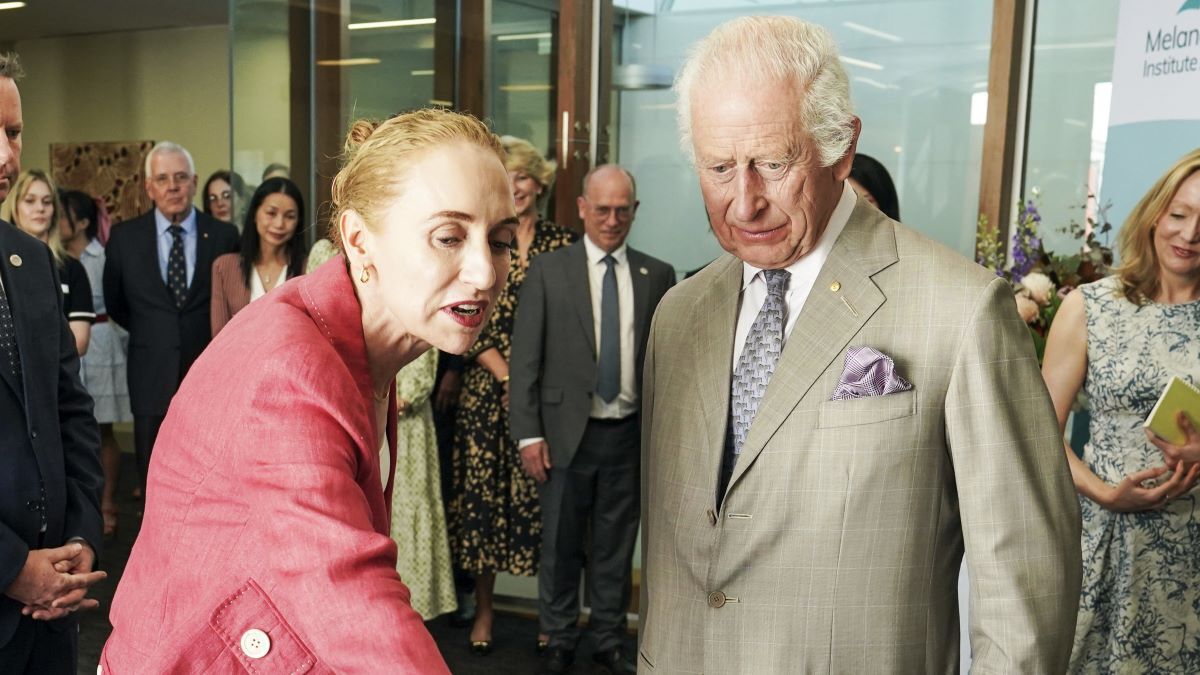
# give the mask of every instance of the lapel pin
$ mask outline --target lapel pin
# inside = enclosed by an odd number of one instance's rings
[[[208,237],[208,233],[203,233],[202,236],[205,239],[209,238]]]
[[[834,292],[838,292],[841,288],[841,284],[837,281],[833,281],[830,286],[830,290]]]
[[[12,254],[9,258],[10,264],[14,267],[19,267],[23,264],[23,260],[20,256],[16,254]]]
[[[640,274],[644,275],[648,275],[648,269],[644,267],[640,267],[639,270]]]

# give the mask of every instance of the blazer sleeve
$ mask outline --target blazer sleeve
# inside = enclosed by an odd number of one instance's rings
[[[210,321],[212,338],[216,336],[231,319],[234,312],[231,301],[232,283],[241,281],[237,278],[231,279],[229,260],[237,258],[234,256],[221,255],[214,260],[212,268],[212,282],[213,286],[210,298]]]
[[[540,382],[544,349],[546,310],[545,268],[540,259],[535,259],[531,265],[520,294],[515,316],[509,365],[509,420],[511,436],[516,441],[544,437],[542,422],[540,415]]]
[[[396,546],[386,532],[382,534],[374,528],[370,503],[358,478],[367,470],[363,463],[378,452],[349,421],[354,416],[345,409],[356,401],[322,363],[310,350],[298,349],[289,358],[276,363],[279,369],[258,379],[256,400],[262,402],[247,419],[244,438],[253,440],[253,450],[242,454],[250,463],[238,470],[254,478],[247,482],[252,513],[259,514],[255,546],[271,560],[263,585],[283,616],[331,672],[398,673],[448,673],[442,657],[420,616],[410,607],[410,593],[395,571]],[[291,380],[280,388],[281,379]]]
[[[101,556],[102,520],[99,503],[103,474],[99,459],[100,443],[99,429],[93,414],[93,401],[81,382],[79,374],[80,367],[75,338],[60,310],[57,377],[58,419],[65,468],[66,507],[64,521],[64,541],[77,537],[86,540],[96,554],[96,567]],[[60,307],[63,302],[57,270],[51,254],[47,251]]]
[[[946,433],[956,482],[971,589],[970,639],[973,656],[972,672],[1062,673],[1066,670],[1072,646],[1081,582],[1081,527],[1079,505],[1062,448],[1055,413],[1037,363],[1027,328],[1017,314],[1010,286],[1001,278],[989,283],[967,328],[958,355],[944,355],[954,360],[945,406]]]
[[[106,255],[102,279],[103,291],[107,313],[111,319],[124,328],[129,329],[130,311],[124,288],[124,271],[123,266],[124,240],[128,237],[120,236],[128,233],[119,228],[114,228],[105,251]],[[126,223],[125,228],[132,227]],[[146,264],[158,264],[156,262]]]

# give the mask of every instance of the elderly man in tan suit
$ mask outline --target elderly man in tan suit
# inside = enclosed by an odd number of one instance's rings
[[[956,582],[964,548],[970,572],[972,670],[981,673],[1061,673],[1069,656],[1080,584],[1080,515],[1049,398],[1007,282],[884,216],[845,185],[861,125],[852,110],[847,79],[828,31],[797,19],[759,16],[737,19],[718,28],[694,48],[676,83],[685,149],[692,152],[711,228],[727,254],[669,292],[658,309],[647,349],[643,399],[644,587],[639,665],[641,673],[954,673],[960,665]]]

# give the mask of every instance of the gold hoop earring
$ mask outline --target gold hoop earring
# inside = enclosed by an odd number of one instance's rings
[[[360,275],[359,279],[361,283],[365,284],[369,282],[371,277],[369,269],[366,267],[364,267]]]

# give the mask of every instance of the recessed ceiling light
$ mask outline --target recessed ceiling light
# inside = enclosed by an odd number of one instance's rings
[[[421,69],[419,70],[411,70],[410,73],[413,76],[432,76],[436,72],[432,69]]]
[[[367,58],[362,58],[332,59],[319,60],[315,63],[320,66],[347,66],[370,65],[380,64],[381,60],[377,58]]]
[[[885,40],[898,43],[904,41],[901,37],[887,32],[850,21],[844,21],[843,26],[850,29]]]
[[[26,6],[26,2],[0,2],[0,10],[4,10],[17,9],[22,8]]]
[[[355,23],[348,24],[348,30],[354,30],[379,29],[388,28],[409,27],[436,24],[436,18],[421,18],[417,19],[396,20]]]
[[[853,65],[873,70],[883,70],[883,66],[879,64],[867,61],[846,56],[839,56],[840,60],[846,64]]]
[[[496,41],[540,40],[552,38],[552,32],[539,32],[537,33],[524,33],[500,35],[496,37]]]

